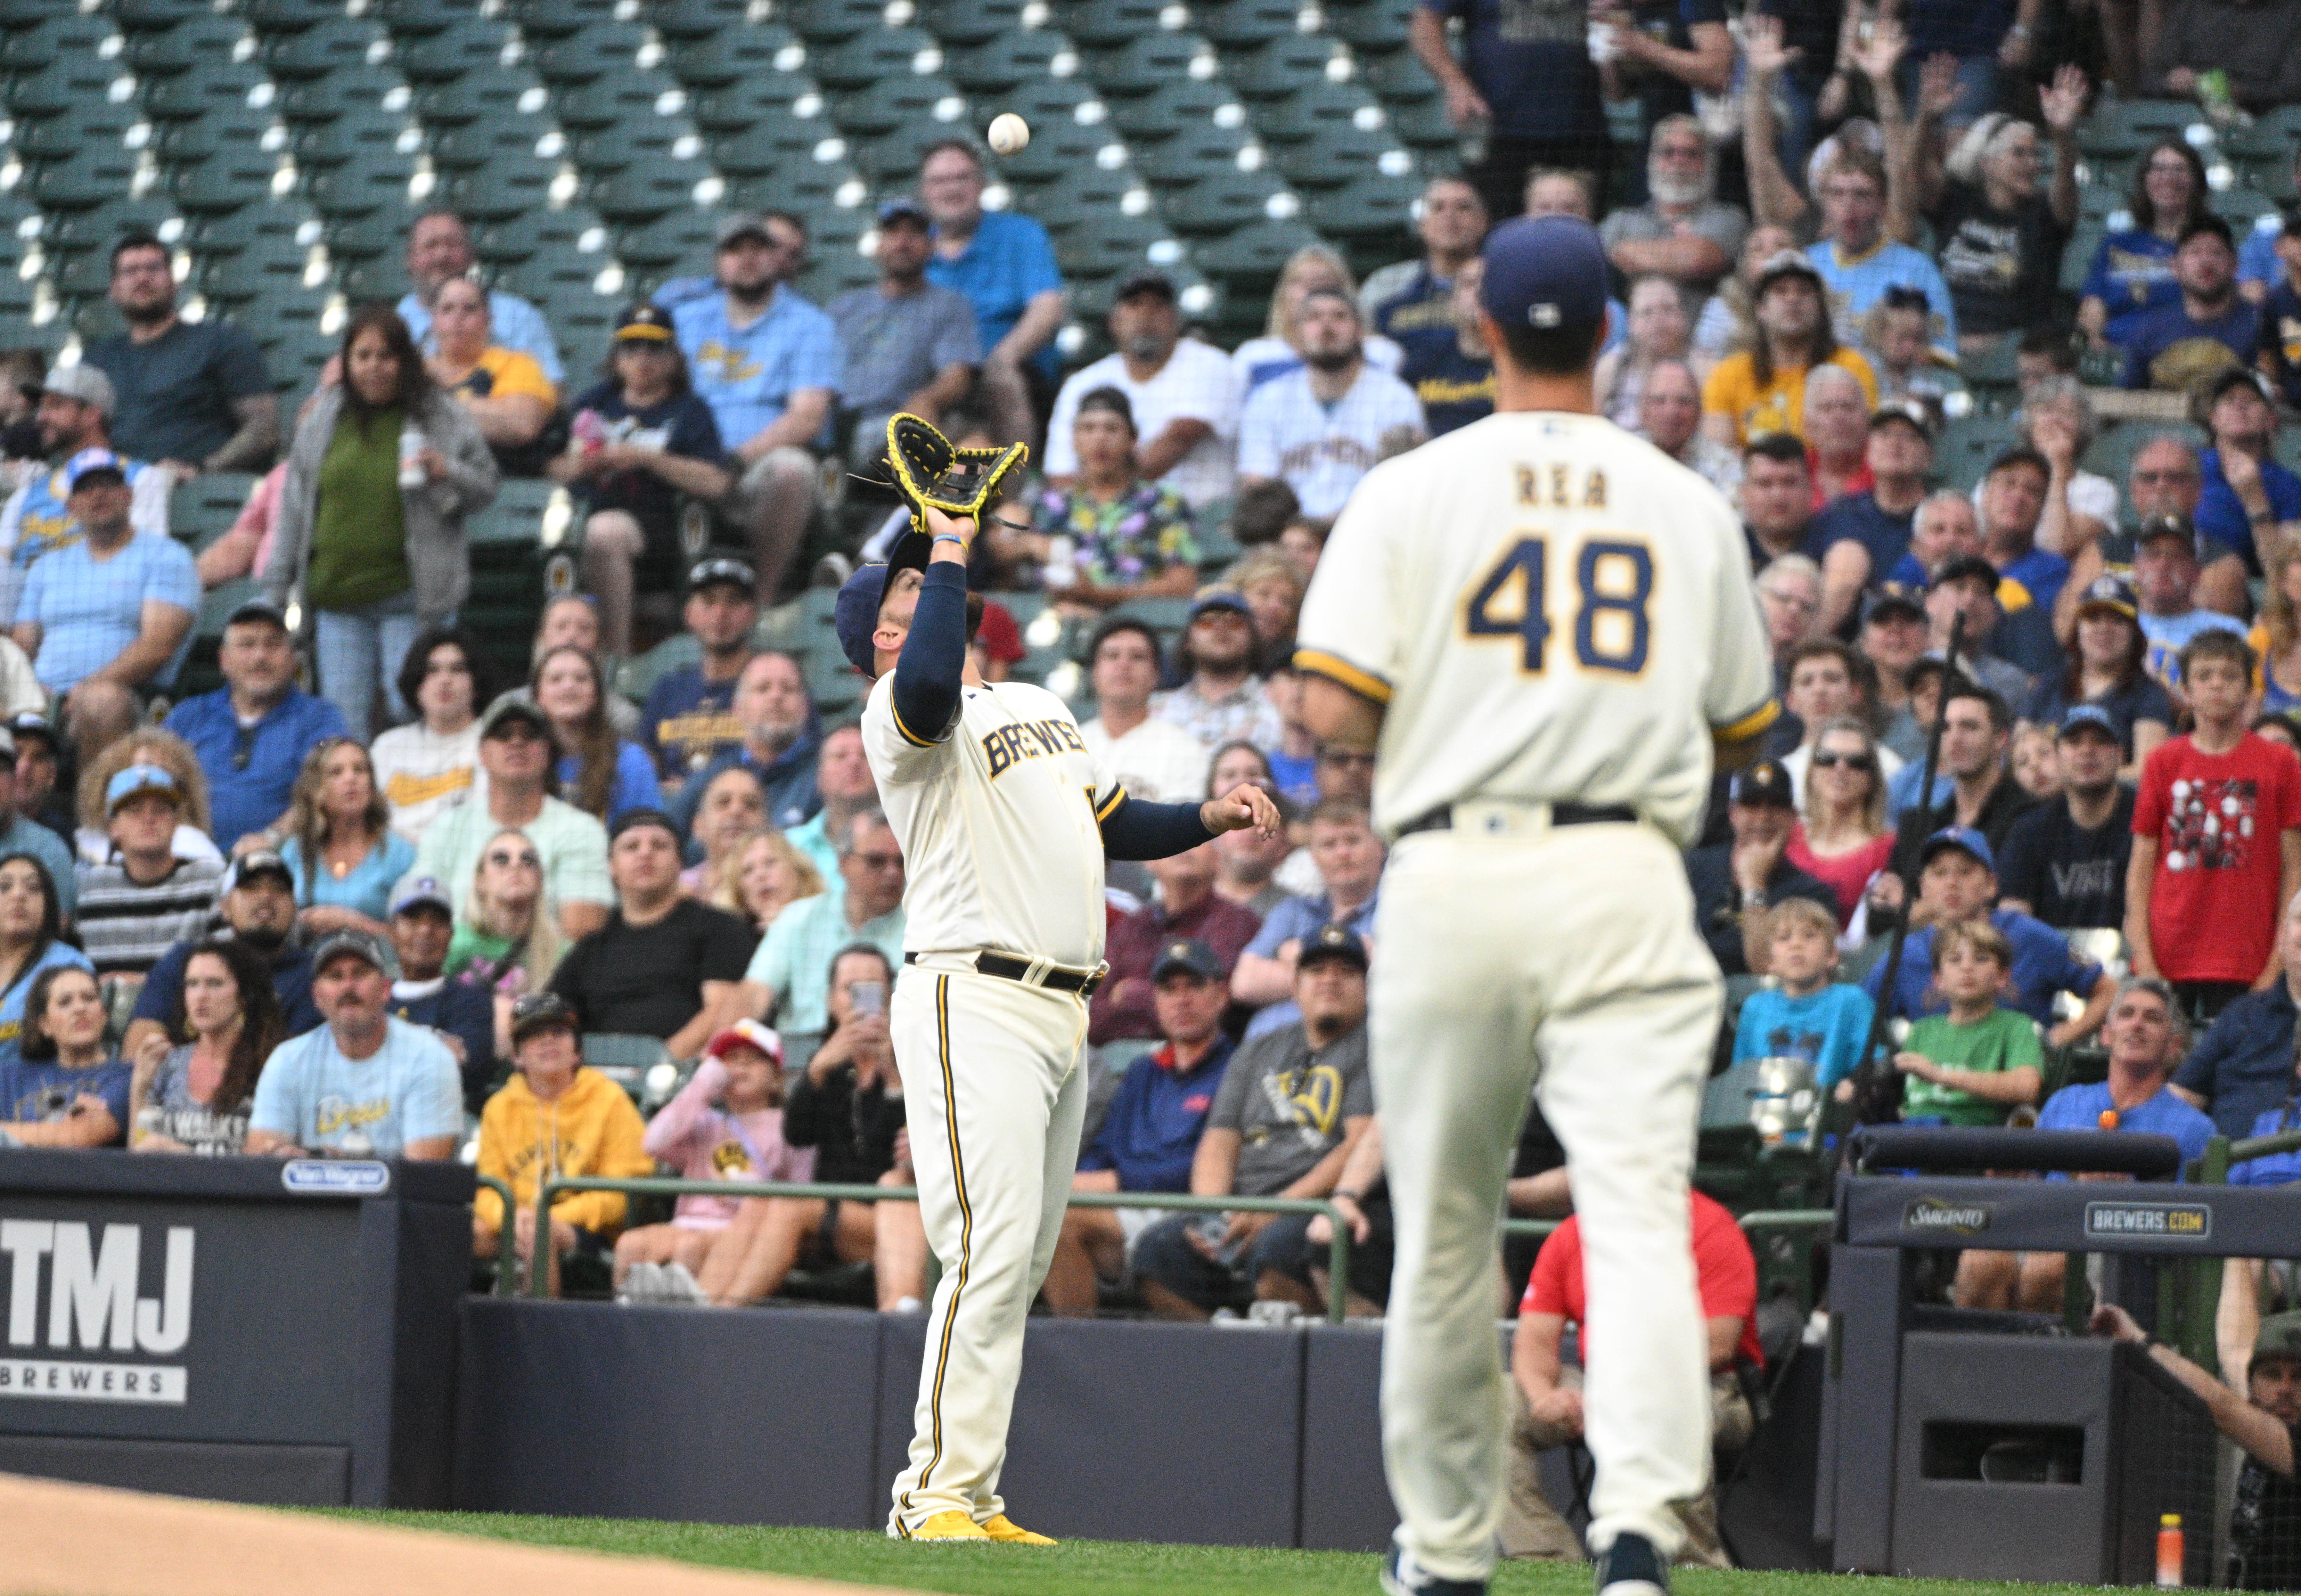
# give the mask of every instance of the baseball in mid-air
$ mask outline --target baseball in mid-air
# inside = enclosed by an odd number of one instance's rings
[[[999,114],[990,123],[987,132],[987,140],[992,149],[1000,155],[1012,155],[1027,146],[1031,136],[1028,124],[1019,114],[1009,112]]]

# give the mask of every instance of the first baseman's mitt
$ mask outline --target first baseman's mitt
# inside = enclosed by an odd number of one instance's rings
[[[896,414],[888,422],[887,456],[897,491],[909,508],[912,528],[925,532],[925,506],[932,506],[952,516],[978,517],[1003,479],[1028,458],[1027,446],[1020,443],[1003,448],[956,448],[933,424],[909,414]]]

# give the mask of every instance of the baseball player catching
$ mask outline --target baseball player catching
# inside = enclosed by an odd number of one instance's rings
[[[1374,932],[1371,1059],[1398,1233],[1382,1388],[1386,1473],[1402,1517],[1382,1579],[1392,1596],[1463,1596],[1487,1589],[1505,1489],[1506,1388],[1492,1328],[1497,1225],[1512,1142],[1532,1088],[1564,1145],[1586,1248],[1586,1433],[1597,1468],[1589,1534],[1602,1593],[1658,1596],[1682,1533],[1668,1505],[1703,1489],[1710,1450],[1705,1347],[1690,1249],[1687,1195],[1700,1097],[1722,1002],[1721,975],[1697,933],[1680,851],[1699,828],[1714,757],[1745,759],[1776,714],[1771,668],[1737,518],[1703,480],[1594,413],[1592,371],[1606,320],[1606,263],[1596,232],[1578,220],[1547,216],[1506,222],[1485,244],[1481,322],[1496,366],[1497,414],[1373,468],[1342,512],[1302,610],[1296,663],[1307,673],[1304,718],[1326,742],[1376,751],[1376,820],[1393,844]]]
[[[1088,751],[1063,700],[1034,685],[984,682],[966,659],[982,603],[966,591],[966,556],[975,520],[923,509],[928,536],[908,533],[887,563],[858,570],[840,593],[835,624],[846,656],[874,681],[860,723],[882,802],[907,859],[906,965],[889,1006],[891,1038],[905,1090],[922,1218],[944,1271],[932,1303],[909,1462],[895,1482],[888,1533],[905,1539],[1051,1543],[1009,1521],[998,1492],[1027,1311],[1050,1265],[1071,1187],[1086,1103],[1087,999],[1103,975],[1104,858],[1162,858],[1247,825],[1274,835],[1282,823],[1269,797],[1248,785],[1204,804],[1157,805],[1134,799]]]

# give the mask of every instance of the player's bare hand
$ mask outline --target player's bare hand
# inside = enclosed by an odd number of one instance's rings
[[[1284,824],[1278,810],[1269,795],[1253,783],[1240,783],[1221,798],[1208,800],[1201,808],[1201,821],[1211,833],[1217,834],[1251,828],[1266,839],[1276,837]]]
[[[1578,1436],[1584,1428],[1583,1402],[1579,1392],[1562,1387],[1557,1387],[1533,1400],[1528,1405],[1530,1416],[1539,1424],[1547,1427],[1568,1430]]]
[[[2114,1340],[2139,1343],[2147,1341],[2147,1334],[2125,1308],[2113,1304],[2104,1304],[2096,1308],[2088,1322],[2088,1329],[2095,1335]]]

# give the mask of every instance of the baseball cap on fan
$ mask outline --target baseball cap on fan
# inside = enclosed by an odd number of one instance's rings
[[[1526,325],[1542,332],[1587,330],[1593,347],[1607,315],[1608,265],[1596,230],[1576,217],[1552,215],[1515,218],[1490,232],[1482,251],[1484,272],[1479,295],[1486,312],[1504,329]]]

